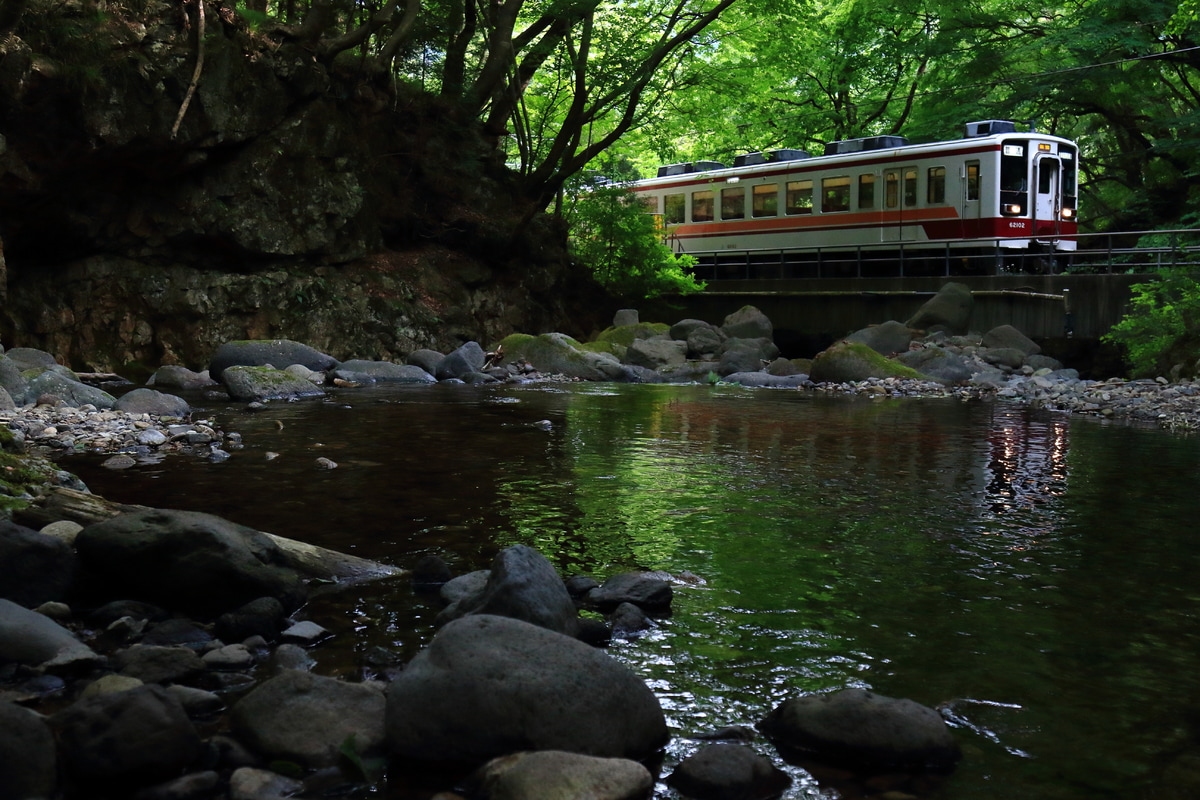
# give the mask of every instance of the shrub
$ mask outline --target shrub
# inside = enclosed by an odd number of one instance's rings
[[[1151,377],[1167,374],[1176,362],[1194,362],[1197,354],[1194,340],[1200,327],[1200,275],[1194,271],[1159,270],[1157,280],[1132,285],[1133,295],[1128,313],[1101,340],[1120,346],[1124,349],[1134,377]]]

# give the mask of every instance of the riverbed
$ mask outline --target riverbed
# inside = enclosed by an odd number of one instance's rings
[[[830,396],[809,392],[698,385],[529,384],[344,390],[325,400],[275,405],[254,413],[239,405],[211,405],[196,413],[240,435],[245,446],[220,463],[176,454],[117,471],[99,466],[105,456],[69,456],[61,463],[113,501],[207,511],[256,528],[404,567],[433,552],[459,573],[487,567],[496,550],[517,542],[536,546],[566,575],[606,576],[629,568],[663,570],[678,576],[674,613],[645,636],[610,648],[655,688],[675,735],[665,757],[668,766],[702,745],[689,736],[730,725],[751,725],[791,694],[858,686],[942,708],[966,754],[958,770],[944,781],[883,787],[944,800],[1151,798],[1200,750],[1199,550],[1195,530],[1195,476],[1200,473],[1200,437],[1028,408],[1004,401]],[[360,677],[370,648],[384,647],[410,657],[430,638],[438,605],[398,579],[319,598],[303,611],[335,634],[313,652],[320,673]],[[810,765],[786,765],[796,780],[787,798],[849,798],[880,789]],[[397,778],[379,796],[399,799],[423,796]],[[782,764],[767,743],[753,746]]]

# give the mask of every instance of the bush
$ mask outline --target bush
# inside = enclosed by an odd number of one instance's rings
[[[632,191],[622,185],[594,183],[578,187],[567,210],[571,252],[577,260],[591,269],[596,279],[614,295],[633,299],[647,298],[670,294],[686,294],[702,291],[705,287],[689,273],[695,259],[687,255],[674,253],[663,241],[663,232],[656,217],[646,212]]]
[[[1130,311],[1101,340],[1124,347],[1134,377],[1153,377],[1167,374],[1176,363],[1184,363],[1190,373],[1198,355],[1197,338],[1200,327],[1200,273],[1170,270],[1159,270],[1157,280],[1133,285]]]

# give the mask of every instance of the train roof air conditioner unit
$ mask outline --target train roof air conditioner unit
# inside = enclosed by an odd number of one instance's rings
[[[906,137],[895,135],[879,135],[829,143],[825,145],[824,155],[840,155],[866,151],[886,149],[906,146],[909,142]]]
[[[998,134],[1016,133],[1016,127],[1014,121],[1004,120],[985,120],[983,121],[970,122],[965,124],[965,133],[964,138],[974,138]]]

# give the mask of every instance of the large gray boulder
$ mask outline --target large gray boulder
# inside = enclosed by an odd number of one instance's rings
[[[90,404],[101,410],[112,409],[117,399],[103,390],[90,386],[69,377],[56,370],[48,370],[30,379],[26,396],[32,400],[47,394],[59,397],[67,406],[78,407]]]
[[[574,378],[599,381],[619,380],[625,375],[620,361],[611,353],[588,350],[577,341],[561,333],[546,333],[535,336],[524,334],[514,334],[507,337],[500,344],[506,362],[525,360],[540,372],[547,374],[558,374]]]
[[[687,348],[686,343],[664,337],[658,337],[649,339],[636,339],[628,346],[625,356],[625,361],[630,364],[653,370],[657,370],[663,367],[679,366],[686,362]]]
[[[47,798],[55,795],[58,781],[56,744],[51,729],[41,715],[10,702],[0,701],[0,800],[24,800],[28,798]]]
[[[357,376],[364,375],[375,381],[394,383],[434,383],[437,379],[425,369],[419,366],[408,364],[403,365],[385,361],[350,360],[341,363],[333,372],[333,376],[355,381]]]
[[[647,685],[624,665],[604,653],[573,638],[515,619],[486,615],[475,615],[455,620],[443,628],[391,683],[387,692],[387,738],[393,754],[422,760],[482,763],[496,757],[523,750],[559,750],[603,757],[642,759],[659,750],[667,740],[665,720],[657,698]]]
[[[269,366],[282,370],[291,365],[298,364],[314,371],[325,372],[339,365],[336,359],[307,345],[289,340],[248,340],[228,342],[220,345],[210,361],[209,373],[214,380],[224,382],[223,372],[231,366]]]
[[[323,396],[325,392],[321,387],[304,378],[285,371],[265,366],[239,366],[227,367],[222,373],[222,379],[231,398],[243,402],[259,402],[269,400],[289,400],[311,397]]]
[[[518,619],[571,636],[577,635],[578,617],[576,608],[560,577],[546,558],[536,550],[524,545],[515,545],[501,551],[495,557],[487,580],[483,587],[462,597],[443,610],[438,621],[448,621],[472,614],[490,614]]]
[[[86,527],[78,534],[75,545],[82,565],[98,583],[98,593],[155,603],[200,617],[215,617],[263,596],[276,597],[287,607],[294,608],[304,594],[298,574],[288,566],[280,548],[268,535],[212,515],[198,512],[148,509],[123,514]]]
[[[877,352],[884,355],[906,352],[912,339],[912,332],[905,324],[892,320],[856,331],[845,337],[845,341],[863,343],[870,347]]]
[[[486,363],[487,356],[481,345],[473,341],[464,344],[445,356],[437,368],[436,377],[440,380],[462,378],[468,374],[480,372]]]
[[[1041,353],[1041,347],[1017,329],[1011,325],[1003,325],[992,329],[983,336],[982,343],[984,347],[991,349],[1015,349],[1020,351],[1026,356]]]
[[[82,699],[50,718],[51,727],[57,730],[61,756],[68,773],[80,781],[103,787],[148,785],[176,776],[195,761],[204,749],[201,740],[178,700],[160,686],[145,685],[125,691],[93,695]]]
[[[813,360],[810,378],[815,383],[842,383],[855,382],[876,378],[893,378],[921,379],[919,373],[895,360],[888,359],[863,343],[849,342],[843,340],[822,351]]]
[[[673,598],[673,588],[670,582],[662,578],[659,573],[627,572],[612,576],[587,594],[587,601],[603,609],[612,609],[623,603],[630,603],[651,612],[662,612],[669,609]]]
[[[32,370],[43,371],[58,366],[57,360],[51,353],[33,348],[17,347],[6,351],[5,356],[17,365],[21,371]]]
[[[385,700],[382,685],[373,683],[352,683],[289,669],[264,682],[235,704],[231,716],[232,728],[247,745],[267,758],[292,761],[313,769],[335,766],[340,758],[340,748],[352,739],[356,755],[367,757],[380,755],[384,748]]]
[[[945,771],[951,770],[961,757],[961,751],[942,718],[936,711],[911,700],[890,698],[861,689],[846,689],[834,693],[790,698],[775,709],[757,726],[780,750],[811,754],[820,760],[851,765],[858,768]]]
[[[50,672],[70,672],[90,668],[101,662],[102,658],[68,630],[46,616],[4,599],[0,599],[0,663],[14,663],[37,667]]]
[[[713,744],[705,747],[682,761],[665,782],[683,796],[697,800],[766,800],[780,796],[792,783],[791,778],[769,760],[743,745],[727,744]]]
[[[947,385],[963,384],[970,379],[975,370],[971,364],[961,355],[949,352],[939,347],[930,346],[902,353],[895,357],[897,361],[918,371],[923,376]]]
[[[191,409],[188,403],[180,397],[147,388],[138,388],[120,397],[114,404],[114,409],[125,413],[184,418],[190,414]]]
[[[15,404],[22,405],[27,402],[28,382],[22,374],[22,367],[5,354],[0,356],[0,387],[4,388],[12,398]]]
[[[47,535],[0,518],[0,596],[29,608],[33,608],[47,601],[63,601],[67,599],[75,576],[77,565],[74,550],[65,540]]]
[[[724,320],[721,329],[729,338],[740,338],[753,339],[760,338],[773,339],[773,326],[769,318],[762,312],[754,306],[747,305],[727,316]]]
[[[165,365],[158,368],[147,383],[148,386],[186,391],[198,390],[217,385],[217,381],[213,380],[206,372],[196,372],[185,367],[177,365]]]
[[[649,797],[654,783],[654,778],[645,766],[629,759],[604,758],[559,751],[542,751],[517,753],[491,760],[472,779],[472,795],[485,800],[631,800],[643,800]]]
[[[936,295],[924,303],[921,307],[905,324],[910,328],[928,331],[945,331],[952,334],[964,334],[968,332],[973,306],[973,295],[966,285],[952,282],[943,285]]]

